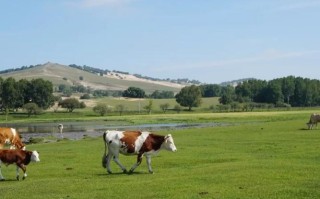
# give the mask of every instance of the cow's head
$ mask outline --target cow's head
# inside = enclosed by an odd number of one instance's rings
[[[39,162],[40,161],[39,154],[37,151],[32,151],[31,157],[31,161],[35,162]]]
[[[171,134],[169,134],[165,136],[165,140],[164,141],[163,146],[166,150],[173,151],[173,152],[177,151],[177,149],[174,143],[173,138]]]

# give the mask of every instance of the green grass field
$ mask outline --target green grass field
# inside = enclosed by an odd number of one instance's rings
[[[320,157],[319,152],[320,130],[306,130],[306,123],[310,114],[308,111],[290,111],[282,112],[237,113],[169,115],[167,119],[192,121],[212,118],[212,121],[227,122],[231,125],[208,128],[198,128],[157,132],[163,134],[172,133],[178,150],[176,153],[162,151],[151,160],[155,174],[149,174],[146,166],[145,159],[132,175],[123,174],[114,162],[110,163],[115,174],[109,175],[101,165],[101,159],[104,148],[102,138],[88,138],[76,141],[64,140],[59,142],[28,145],[27,150],[39,150],[41,162],[37,163],[31,163],[28,167],[28,177],[23,181],[15,181],[15,166],[2,166],[2,172],[7,180],[0,183],[0,191],[1,197],[6,199],[15,198],[104,198],[203,198],[240,198],[249,199],[264,198],[268,199],[273,198],[320,198]],[[136,161],[136,157],[120,156],[120,161],[129,168]],[[153,115],[154,120],[158,115]]]

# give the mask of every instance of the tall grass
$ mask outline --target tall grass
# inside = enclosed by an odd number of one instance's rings
[[[123,174],[115,163],[111,164],[114,174],[109,175],[101,165],[101,159],[104,148],[101,138],[89,138],[77,141],[66,140],[56,143],[36,144],[26,147],[30,150],[37,149],[40,153],[41,163],[28,165],[28,178],[21,182],[15,181],[15,166],[2,167],[3,174],[8,180],[0,183],[0,191],[2,198],[133,198],[250,198],[254,199],[259,198],[320,198],[320,159],[319,150],[320,130],[306,130],[305,124],[308,114],[304,112],[293,112],[269,113],[243,114],[221,114],[222,119],[217,115],[212,114],[211,117],[220,121],[230,121],[233,125],[215,127],[165,131],[158,133],[163,134],[171,133],[174,138],[178,151],[174,153],[163,151],[151,160],[155,174],[149,174],[146,165],[145,160],[132,175]],[[129,168],[136,161],[136,157],[128,156],[120,156],[121,162]],[[199,117],[205,117],[201,113]]]

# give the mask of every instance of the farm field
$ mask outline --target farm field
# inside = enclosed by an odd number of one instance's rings
[[[154,174],[149,174],[147,168],[145,159],[132,175],[122,174],[117,165],[113,162],[111,164],[114,174],[107,174],[106,170],[101,166],[101,159],[104,149],[102,138],[87,138],[80,140],[64,140],[57,142],[28,145],[27,150],[39,150],[41,162],[37,163],[31,163],[27,168],[28,177],[23,181],[15,181],[15,166],[11,165],[7,167],[2,164],[2,172],[7,180],[0,182],[1,198],[9,199],[14,198],[118,198],[228,198],[250,198],[254,199],[259,198],[320,198],[320,157],[319,153],[320,129],[306,130],[306,123],[310,115],[310,111],[289,111],[285,112],[230,113],[216,114],[185,114],[167,115],[169,120],[199,121],[211,117],[213,121],[228,122],[230,125],[205,128],[194,128],[177,130],[162,131],[158,134],[172,134],[178,149],[176,153],[162,151],[152,159]],[[135,156],[126,156],[120,155],[120,161],[129,169],[136,160]],[[142,115],[137,120],[141,119],[147,121]],[[152,119],[156,119],[157,115],[152,115]]]

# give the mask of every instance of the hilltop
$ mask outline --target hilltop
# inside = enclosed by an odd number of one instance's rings
[[[22,67],[17,70],[11,69],[13,70],[3,71],[0,75],[0,77],[4,78],[12,77],[16,79],[16,80],[25,79],[29,80],[38,78],[42,78],[48,80],[52,82],[54,86],[58,86],[62,84],[67,85],[74,86],[81,85],[94,90],[114,90],[112,91],[121,90],[119,91],[126,90],[130,86],[138,87],[142,89],[147,93],[150,93],[156,90],[162,90],[178,92],[182,88],[188,84],[184,83],[177,83],[170,81],[159,80],[149,79],[126,73],[114,71],[107,71],[99,72],[84,70],[80,67],[77,67],[70,65],[69,66],[56,63],[47,62],[47,63],[38,65],[30,67]]]

